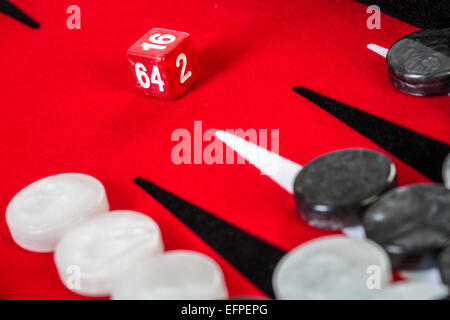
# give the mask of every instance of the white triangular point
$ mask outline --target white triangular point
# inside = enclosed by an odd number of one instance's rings
[[[242,138],[225,131],[220,130],[214,135],[219,139],[254,166],[260,170],[262,174],[266,175],[291,194],[293,194],[293,187],[295,178],[302,168],[302,165],[296,163],[264,148],[254,144]],[[400,274],[406,279],[439,283],[441,282],[439,271],[435,268],[431,268],[426,270],[410,272],[406,271],[400,271]],[[345,228],[341,231],[347,236],[356,239],[362,239],[366,238],[364,228],[360,225]]]
[[[268,176],[278,184],[290,193],[293,194],[293,189],[294,181],[302,166],[288,159],[281,157],[277,153],[271,152],[264,148],[254,144],[242,138],[225,131],[218,130],[215,135],[229,147],[261,171],[261,173]]]
[[[388,49],[385,48],[375,44],[371,43],[372,44],[368,44],[367,47],[368,49],[382,56],[382,57],[386,57],[388,52]]]
[[[358,224],[358,225],[353,226],[342,229],[342,232],[349,237],[355,239],[365,239],[366,237],[365,231],[362,225]]]

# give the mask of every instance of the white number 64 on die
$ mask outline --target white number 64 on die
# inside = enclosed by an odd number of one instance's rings
[[[159,91],[162,92],[164,91],[164,83],[161,78],[158,66],[154,65],[153,64],[152,73],[150,79],[149,78],[146,72],[147,70],[145,66],[141,63],[140,64],[139,62],[135,64],[135,71],[137,79],[140,85],[144,88],[149,88],[151,83],[156,84],[159,86]]]

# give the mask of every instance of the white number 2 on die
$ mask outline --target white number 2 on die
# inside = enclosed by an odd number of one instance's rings
[[[181,53],[182,54],[179,54],[176,60],[176,64],[177,68],[180,67],[180,62],[181,60],[183,64],[182,65],[180,76],[180,82],[183,83],[190,77],[191,77],[192,73],[191,71],[190,71],[186,73],[185,74],[187,62],[187,58],[185,54]]]
[[[149,88],[151,83],[156,84],[159,86],[160,93],[164,91],[163,85],[164,87],[164,82],[162,81],[158,67],[155,64],[152,69],[152,73],[150,79],[149,78],[146,72],[147,70],[145,66],[141,63],[139,63],[139,62],[135,64],[135,71],[137,79],[140,85],[144,88]]]

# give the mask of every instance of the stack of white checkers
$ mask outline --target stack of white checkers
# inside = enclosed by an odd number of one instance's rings
[[[226,299],[228,295],[222,271],[216,262],[208,256],[192,251],[178,250],[165,252],[160,230],[156,222],[147,215],[137,212],[124,210],[110,211],[105,189],[101,182],[88,175],[76,173],[67,173],[47,177],[31,184],[20,191],[10,202],[6,210],[6,221],[14,241],[24,249],[37,252],[54,252],[54,260],[62,282],[71,290],[80,294],[90,296],[110,296],[114,299]]]

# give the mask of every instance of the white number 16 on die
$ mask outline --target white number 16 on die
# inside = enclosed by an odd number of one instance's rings
[[[176,38],[174,35],[168,34],[155,33],[149,37],[149,41],[152,43],[144,42],[141,44],[142,48],[146,51],[152,48],[153,49],[163,50],[167,47],[165,45],[170,43],[176,40]]]

